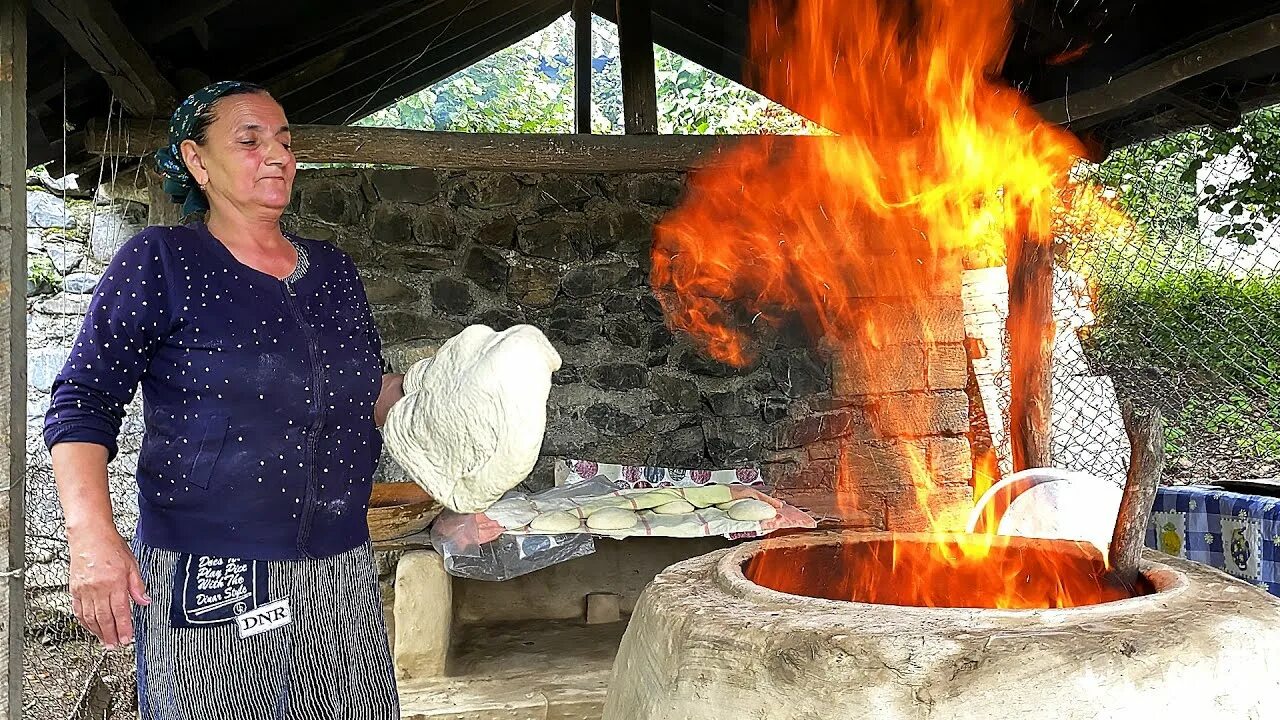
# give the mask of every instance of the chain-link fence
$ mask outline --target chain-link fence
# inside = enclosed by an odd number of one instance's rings
[[[135,718],[133,653],[130,649],[107,651],[74,619],[68,588],[70,555],[50,457],[42,438],[43,417],[48,407],[50,386],[71,350],[93,288],[116,247],[146,224],[145,189],[136,173],[128,170],[113,182],[90,194],[38,173],[28,178],[28,372],[25,583],[26,627],[24,641],[23,691],[24,717],[30,720],[66,720],[70,718]],[[120,453],[110,466],[111,491],[117,524],[126,538],[131,537],[137,514],[133,475],[141,437],[140,404],[135,398],[122,429]]]
[[[1055,407],[1060,425],[1057,462],[1113,471],[1128,451],[1115,399],[1132,401],[1137,407],[1159,407],[1166,420],[1167,483],[1198,483],[1229,479],[1264,479],[1280,475],[1280,232],[1280,111],[1264,109],[1247,114],[1228,131],[1204,126],[1115,149],[1102,164],[1084,169],[1084,175],[1102,184],[1108,197],[1127,214],[1130,226],[1084,233],[1059,246],[1056,301],[1060,329],[1055,376]]]

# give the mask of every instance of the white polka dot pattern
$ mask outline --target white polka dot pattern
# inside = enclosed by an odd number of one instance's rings
[[[381,449],[381,437],[373,423],[373,405],[381,386],[380,342],[357,270],[349,256],[325,242],[289,237],[300,248],[298,269],[283,281],[242,264],[200,223],[186,227],[150,227],[121,247],[98,285],[70,356],[54,384],[45,426],[46,445],[72,440],[104,444],[113,457],[124,409],[140,385],[143,395],[145,433],[138,464],[140,540],[151,546],[183,552],[273,560],[331,556],[367,540],[366,511],[373,469]]]

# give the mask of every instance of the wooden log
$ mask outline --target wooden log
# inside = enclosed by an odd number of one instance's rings
[[[1111,114],[1187,80],[1224,66],[1280,47],[1280,14],[1274,14],[1259,20],[1217,35],[1181,51],[1166,56],[1095,87],[1035,105],[1034,109],[1047,121],[1079,128],[1096,124]]]
[[[92,68],[101,75],[126,110],[137,116],[151,116],[167,113],[174,104],[175,89],[159,71],[151,58],[130,32],[108,0],[34,0],[34,6]]]
[[[575,58],[574,78],[575,112],[575,132],[582,134],[590,134],[592,130],[591,125],[592,44],[592,22],[593,18],[590,0],[575,0],[573,15],[575,26],[575,40],[574,44]]]
[[[505,170],[590,173],[613,172],[683,171],[714,160],[721,154],[744,140],[759,141],[758,136],[639,135],[511,134],[456,133],[353,126],[297,125],[293,127],[293,151],[300,162],[363,163],[456,170]],[[167,142],[166,122],[155,120],[127,120],[123,123],[112,122],[110,133],[105,132],[106,122],[90,121],[86,136],[86,148],[98,155],[143,157]],[[831,142],[823,136],[785,136],[768,138],[772,151],[780,154],[805,143]]]
[[[1124,490],[1108,555],[1111,574],[1127,586],[1134,587],[1138,579],[1138,565],[1144,545],[1145,532],[1165,462],[1163,420],[1157,407],[1138,411],[1126,400],[1121,408],[1126,430],[1131,446],[1131,456]]]
[[[1056,326],[1053,315],[1053,259],[1050,241],[1026,237],[1010,248],[1008,265],[1009,307],[1007,322],[1011,380],[1009,419],[1014,471],[1052,465],[1052,357]]]
[[[17,720],[23,717],[22,666],[25,618],[23,566],[25,558],[24,480],[26,473],[27,344],[26,339],[26,258],[27,42],[26,35],[28,6],[26,0],[0,1],[0,584],[0,662],[6,672],[0,685],[0,720]]]
[[[652,34],[652,18],[650,0],[617,0],[617,17],[623,98],[624,127],[627,134],[657,134],[656,74]]]

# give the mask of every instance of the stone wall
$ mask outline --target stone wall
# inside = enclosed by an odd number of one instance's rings
[[[62,591],[67,583],[67,553],[61,509],[57,497],[49,454],[43,442],[43,419],[49,403],[49,389],[69,355],[94,288],[111,257],[123,243],[146,226],[147,206],[103,191],[96,201],[84,198],[65,198],[34,186],[28,188],[27,256],[28,268],[28,331],[27,472],[26,495],[28,572],[26,582],[28,589]],[[142,436],[140,392],[128,408],[119,439],[119,453],[108,469],[117,526],[130,537],[137,517],[135,472]],[[42,595],[36,594],[31,601],[39,603]]]
[[[945,500],[968,497],[971,471],[962,312],[958,279],[932,299],[929,341],[922,337],[916,312],[888,298],[864,298],[867,311],[902,329],[889,347],[866,348],[860,357],[835,358],[793,332],[759,338],[759,358],[746,368],[733,368],[706,358],[689,339],[670,331],[647,281],[652,224],[679,200],[685,180],[682,174],[573,175],[439,172],[428,170],[321,170],[301,173],[286,226],[306,236],[331,241],[351,253],[360,267],[390,362],[402,371],[471,322],[501,328],[528,322],[546,331],[565,364],[554,378],[543,459],[526,485],[532,490],[550,486],[552,456],[705,469],[761,463],[784,497],[855,526],[910,529],[921,525],[908,475],[924,462]],[[839,457],[858,491],[834,503]],[[395,471],[384,461],[384,476]]]

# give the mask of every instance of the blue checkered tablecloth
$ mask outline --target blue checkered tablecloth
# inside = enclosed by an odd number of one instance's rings
[[[1158,490],[1146,535],[1146,545],[1174,556],[1210,565],[1280,596],[1280,498],[1246,494],[1210,488],[1186,487],[1163,487]]]

